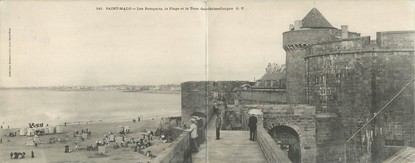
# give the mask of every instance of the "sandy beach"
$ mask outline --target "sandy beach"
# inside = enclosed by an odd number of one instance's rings
[[[113,162],[152,162],[153,158],[149,157],[137,152],[134,152],[134,149],[128,147],[124,148],[112,149],[115,142],[111,142],[107,148],[107,152],[103,155],[98,154],[98,151],[87,151],[86,147],[93,144],[97,141],[103,139],[105,134],[111,132],[115,134],[119,132],[122,126],[130,126],[130,133],[125,136],[128,138],[141,138],[144,129],[154,131],[156,130],[160,123],[160,118],[155,118],[154,120],[150,119],[142,120],[139,122],[133,123],[132,121],[127,122],[100,123],[62,126],[64,132],[60,134],[52,134],[39,136],[41,143],[39,143],[37,147],[33,146],[28,146],[24,143],[34,136],[26,136],[6,137],[4,136],[10,132],[16,132],[19,134],[18,129],[4,129],[0,130],[2,142],[0,145],[0,162],[23,162],[21,163],[44,162],[62,163],[70,162]],[[73,135],[74,131],[79,130],[79,131],[88,129],[91,131],[91,136],[84,141],[79,141],[78,143],[79,149],[69,153],[64,153],[64,149],[65,145],[69,145],[70,147],[74,147],[77,140]],[[170,143],[165,143],[157,138],[152,141],[154,145],[142,150],[145,152],[149,150],[156,156],[162,151],[170,145]],[[27,156],[23,159],[10,159],[10,152],[25,152]],[[66,143],[57,142],[54,144],[47,144],[50,137],[59,138],[63,140],[67,138],[70,140]],[[35,158],[30,158],[30,152],[34,150]]]

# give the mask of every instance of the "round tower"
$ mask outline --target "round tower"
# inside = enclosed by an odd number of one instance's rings
[[[322,42],[332,41],[337,39],[340,35],[341,38],[341,30],[334,28],[315,7],[301,20],[295,21],[294,25],[290,25],[289,31],[283,33],[283,47],[286,52],[286,79],[287,101],[290,104],[303,104],[308,103],[307,99],[306,84],[305,73],[308,67],[304,59],[306,52],[305,47]]]

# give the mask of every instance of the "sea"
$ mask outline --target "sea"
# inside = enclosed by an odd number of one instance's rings
[[[28,123],[42,123],[52,125],[63,125],[66,121],[67,125],[79,123],[83,124],[88,123],[118,122],[125,121],[131,121],[140,117],[142,119],[149,119],[159,117],[180,116],[181,112],[181,95],[178,93],[173,94],[159,93],[134,92],[112,91],[71,91],[49,90],[27,89],[8,89],[4,90],[0,90],[0,123],[4,128],[8,127],[13,128],[28,127]]]

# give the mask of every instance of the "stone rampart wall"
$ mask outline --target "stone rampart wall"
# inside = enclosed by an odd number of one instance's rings
[[[187,162],[189,158],[190,160],[191,155],[190,146],[190,136],[188,132],[183,132],[177,139],[171,143],[169,147],[165,149],[162,153],[155,158],[153,162],[156,163],[172,163]]]
[[[356,38],[316,45],[308,47],[306,61],[306,75],[307,81],[306,88],[308,104],[316,106],[318,120],[316,125],[317,143],[319,150],[317,162],[336,161],[341,157],[344,151],[335,149],[343,143],[339,138],[347,139],[358,130],[414,76],[414,51],[407,43],[413,42],[413,32],[404,36],[399,32],[392,32],[392,34],[386,32],[378,40],[378,45],[369,44],[368,37]],[[390,105],[372,124],[357,135],[348,144],[347,160],[352,162],[371,161],[367,156],[372,154],[372,151],[377,151],[373,158],[378,162],[390,156],[398,148],[385,146],[386,140],[392,140],[403,141],[405,145],[411,145],[414,141],[415,116],[414,111],[414,89],[412,85]],[[388,135],[384,133],[395,133]],[[379,148],[374,150],[371,148]]]
[[[414,48],[415,32],[413,31],[389,31],[387,32],[377,32],[377,44],[379,48],[386,49],[412,49]]]
[[[258,104],[286,104],[286,91],[284,90],[251,90],[247,91],[242,91],[240,92],[240,96],[241,100],[238,102],[243,105]]]
[[[268,133],[262,126],[259,126],[257,129],[257,142],[259,145],[261,149],[264,156],[268,163],[289,163],[291,162],[288,158],[286,154],[284,153],[283,152],[279,146]]]
[[[215,101],[223,103],[226,101],[226,104],[230,105],[233,104],[236,96],[236,93],[241,85],[249,83],[250,82],[245,81],[190,81],[189,82],[185,82],[181,84],[181,97],[182,103],[181,101],[182,107],[181,111],[182,113],[182,123],[187,123],[188,125],[192,113],[197,112],[201,112],[207,115],[208,121],[210,120],[213,114],[213,105]]]

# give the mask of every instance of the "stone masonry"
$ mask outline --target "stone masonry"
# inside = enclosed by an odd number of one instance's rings
[[[414,82],[410,83],[396,99],[385,108],[380,114],[375,114],[384,106],[415,76],[415,58],[414,53],[415,31],[397,31],[377,32],[375,41],[367,36],[362,36],[358,33],[348,31],[348,26],[344,25],[339,29],[332,26],[317,9],[313,8],[302,20],[295,21],[288,31],[283,33],[283,47],[286,52],[286,88],[267,92],[259,90],[251,90],[238,91],[237,86],[250,82],[201,82],[197,84],[190,82],[182,83],[182,119],[187,120],[193,111],[204,111],[208,114],[212,113],[210,104],[216,95],[220,92],[226,96],[230,105],[235,97],[241,99],[240,105],[247,107],[253,104],[263,111],[264,128],[269,132],[279,132],[272,129],[285,126],[294,130],[299,136],[301,155],[300,162],[344,162],[344,158],[349,162],[381,162],[394,154],[405,146],[415,147],[415,123]],[[345,142],[360,128],[362,128],[346,145]],[[362,127],[374,116],[377,116],[366,127]]]

